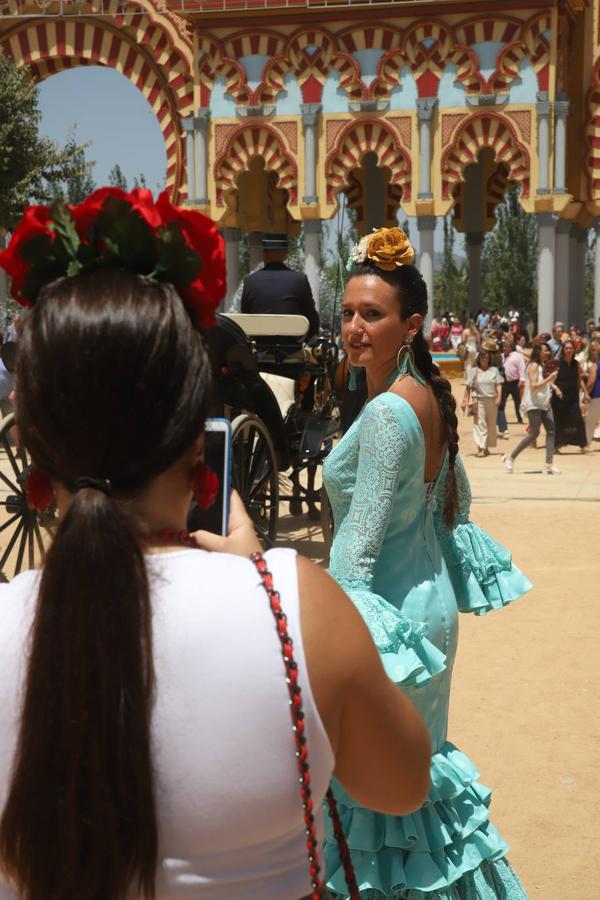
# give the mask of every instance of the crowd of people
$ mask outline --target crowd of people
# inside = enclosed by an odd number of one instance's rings
[[[225,292],[224,244],[212,222],[147,191],[110,188],[61,213],[61,228],[54,227],[53,209],[28,209],[1,258],[16,300],[31,307],[19,335],[15,396],[19,436],[59,510],[59,524],[41,570],[22,573],[0,589],[0,899],[5,900],[155,900],[318,900],[326,897],[395,900],[526,900],[527,894],[507,859],[508,847],[489,820],[490,793],[470,759],[447,739],[452,670],[457,647],[459,611],[479,616],[506,607],[532,588],[507,551],[469,519],[471,492],[459,451],[456,406],[449,382],[439,374],[423,332],[429,299],[409,241],[401,228],[380,228],[355,246],[342,305],[342,334],[351,367],[364,372],[368,398],[327,460],[323,474],[335,522],[329,574],[282,547],[263,554],[250,520],[235,492],[227,536],[185,530],[189,503],[210,504],[203,432],[212,397],[210,364],[202,336]],[[477,349],[471,391],[484,408],[477,427],[490,433],[489,410],[502,400],[502,385],[490,349]],[[52,250],[53,269],[31,245]],[[147,253],[131,256],[132,234]],[[325,800],[333,822],[323,825]]]
[[[568,446],[576,446],[584,453],[595,440],[600,440],[600,387],[598,375],[598,360],[600,349],[600,324],[589,319],[585,335],[575,324],[568,331],[560,320],[554,323],[551,333],[533,334],[533,320],[529,320],[522,331],[520,323],[523,317],[513,308],[505,317],[481,311],[476,318],[467,320],[455,349],[464,364],[464,393],[461,406],[464,413],[473,416],[473,437],[477,456],[488,456],[499,439],[508,439],[507,403],[514,405],[515,425],[526,425],[526,433],[512,453],[503,455],[502,460],[507,470],[512,473],[514,460],[528,446],[536,446],[542,426],[546,435],[546,456],[543,473],[560,474],[553,455]]]

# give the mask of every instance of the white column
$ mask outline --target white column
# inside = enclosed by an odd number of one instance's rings
[[[594,218],[594,227],[596,235],[594,269],[594,319],[597,324],[600,320],[600,218]]]
[[[555,294],[555,259],[556,227],[557,217],[552,213],[542,213],[536,215],[538,226],[539,257],[538,266],[538,333],[551,331],[555,316],[554,310]]]
[[[187,195],[188,203],[195,203],[197,195],[195,148],[194,121],[193,116],[189,116],[182,119],[183,128],[186,135],[186,165],[187,187]]]
[[[200,205],[208,205],[209,201],[207,187],[207,166],[208,162],[207,151],[207,134],[210,117],[210,110],[206,108],[198,110],[198,115],[194,118],[195,130],[195,148],[196,152],[195,157],[196,183],[196,203]]]
[[[301,105],[302,119],[304,127],[305,151],[305,194],[302,199],[303,204],[317,203],[318,199],[316,191],[316,129],[321,109],[321,103],[306,103]]]
[[[438,103],[438,98],[418,98],[416,102],[419,125],[419,186],[418,199],[431,199],[432,195],[431,188],[431,124],[434,110]]]
[[[566,190],[566,119],[570,112],[570,102],[567,100],[558,100],[554,102],[555,121],[554,174],[554,193],[564,193]]]
[[[259,266],[263,261],[262,232],[251,232],[249,236],[249,266],[251,272]]]
[[[469,312],[471,317],[475,317],[481,305],[481,250],[484,238],[483,232],[467,232],[466,239],[468,256],[469,286]]]
[[[569,302],[571,259],[571,243],[570,239],[571,221],[559,218],[555,227],[555,258],[558,262],[555,268],[554,316],[556,321],[564,322],[566,328],[570,327],[569,316]]]
[[[575,324],[585,331],[586,320],[585,307],[585,267],[587,247],[587,229],[575,223],[571,226],[570,237],[571,246],[570,255],[569,325]]]
[[[428,301],[428,311],[423,331],[425,335],[429,336],[431,329],[431,321],[433,313],[434,262],[434,237],[436,222],[436,217],[432,216],[422,216],[417,218],[417,226],[420,238],[419,269],[427,287]]]
[[[309,282],[317,311],[319,308],[319,288],[321,261],[321,226],[322,224],[320,219],[305,220],[303,224],[304,238],[305,266],[305,273]]]
[[[227,294],[223,304],[225,309],[229,309],[239,284],[240,278],[240,245],[241,231],[237,228],[224,228],[222,232],[225,243],[225,255],[227,279]]]
[[[551,108],[551,104],[547,99],[547,94],[544,92],[537,94],[538,100],[536,105],[538,129],[538,193],[544,194],[549,192],[549,120]]]

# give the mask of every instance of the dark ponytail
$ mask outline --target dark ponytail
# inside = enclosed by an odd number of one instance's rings
[[[455,471],[455,462],[459,447],[458,424],[456,413],[456,402],[452,393],[450,382],[441,376],[433,360],[426,340],[421,329],[416,335],[412,345],[416,366],[431,387],[438,402],[445,426],[443,436],[448,446],[448,473],[446,478],[443,517],[444,521],[450,529],[454,526],[459,505],[458,490]],[[400,266],[389,273],[381,269],[367,259],[363,264],[353,266],[350,278],[368,275],[376,275],[396,289],[400,300],[402,318],[407,319],[416,312],[425,318],[428,310],[427,287],[418,269],[411,265]]]
[[[134,499],[139,491],[186,452],[202,431],[208,399],[209,369],[202,343],[174,289],[122,272],[102,271],[55,283],[41,296],[25,323],[19,343],[17,409],[20,435],[36,463],[52,478],[69,488],[82,476],[110,479],[113,494],[88,486],[75,493],[47,555],[40,582],[12,780],[0,826],[0,864],[25,900],[124,900],[130,890],[154,898],[158,840],[154,798],[151,731],[154,678],[150,592]]]

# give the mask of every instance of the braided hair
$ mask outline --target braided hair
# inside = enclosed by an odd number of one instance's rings
[[[431,387],[440,409],[445,427],[441,434],[448,446],[448,474],[446,479],[443,512],[443,520],[450,529],[454,526],[459,504],[455,465],[459,442],[455,400],[452,393],[450,382],[439,374],[439,369],[433,361],[428,344],[421,328],[415,336],[412,345],[416,366],[420,373]],[[401,317],[404,321],[414,314],[420,314],[424,319],[428,310],[427,287],[418,269],[411,265],[403,265],[390,272],[382,270],[367,258],[363,263],[353,266],[349,279],[360,276],[375,275],[395,288],[400,302]]]

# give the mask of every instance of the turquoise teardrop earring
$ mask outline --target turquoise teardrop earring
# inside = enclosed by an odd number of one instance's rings
[[[412,347],[413,335],[409,334],[407,338],[407,342],[399,349],[397,356],[397,366],[398,378],[409,376],[425,387],[427,382],[419,372],[416,365],[414,354]]]

